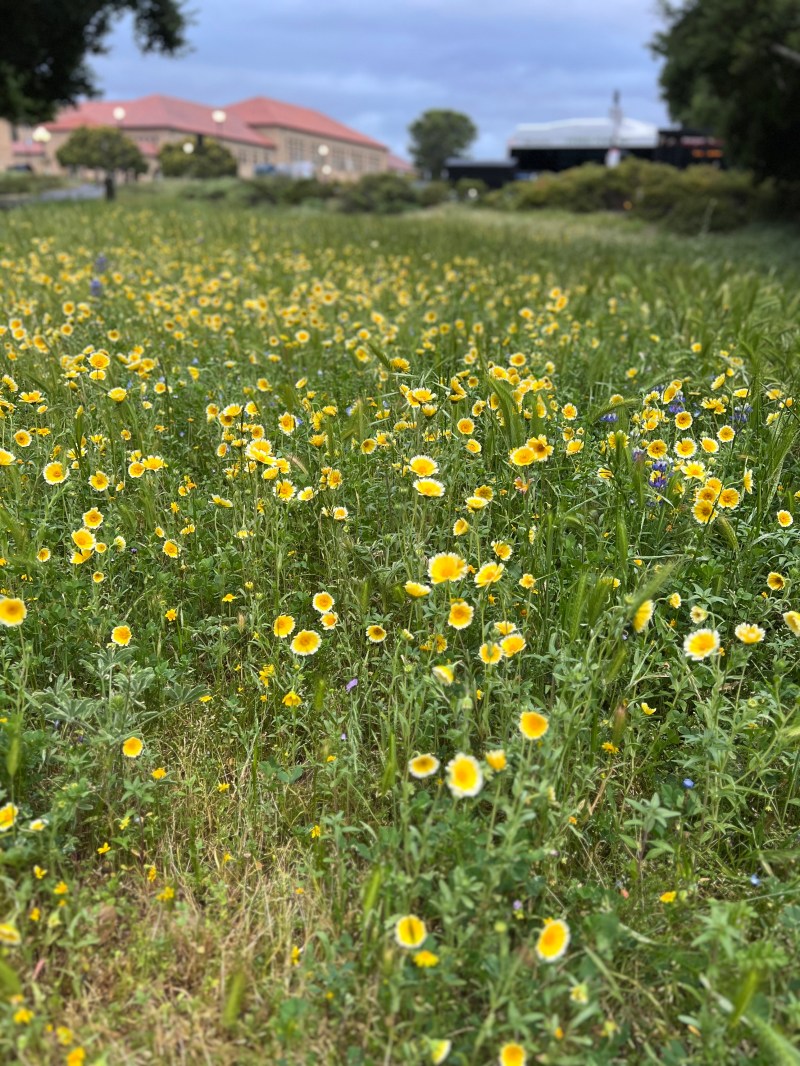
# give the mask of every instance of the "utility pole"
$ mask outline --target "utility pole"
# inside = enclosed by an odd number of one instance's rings
[[[611,124],[609,147],[605,159],[605,165],[610,168],[616,167],[621,159],[620,143],[623,114],[621,106],[620,90],[614,90],[612,105],[609,113]]]

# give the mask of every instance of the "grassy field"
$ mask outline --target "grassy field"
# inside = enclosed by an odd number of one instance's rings
[[[379,219],[137,202],[23,209],[0,218],[0,557],[0,1061],[27,1064],[414,1064],[800,1063],[800,902],[800,456],[798,411],[800,243],[774,230],[692,242],[612,220],[546,215],[522,219],[467,212]]]

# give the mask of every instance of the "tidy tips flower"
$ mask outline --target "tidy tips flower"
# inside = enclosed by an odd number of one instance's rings
[[[556,920],[547,919],[538,939],[535,949],[538,957],[544,962],[555,962],[564,955],[569,945],[571,936],[569,927],[565,921],[560,919]]]
[[[717,630],[701,629],[690,634],[685,638],[683,647],[686,656],[694,661],[701,661],[716,652],[720,646],[720,638]]]
[[[321,638],[316,632],[309,630],[301,630],[296,634],[291,643],[291,649],[296,655],[307,656],[314,654],[319,648],[321,644]]]
[[[549,728],[549,722],[547,717],[535,711],[528,711],[522,713],[519,720],[519,728],[522,735],[528,739],[539,739],[545,735]]]
[[[447,784],[453,796],[457,798],[478,796],[483,786],[483,773],[477,760],[473,757],[459,752],[447,765],[446,769],[447,777]]]
[[[527,1060],[527,1055],[523,1046],[517,1043],[506,1043],[500,1049],[498,1060],[499,1066],[526,1066]]]
[[[127,646],[130,642],[132,638],[132,632],[129,626],[123,624],[117,626],[112,630],[111,637],[112,643],[118,646],[123,647]]]
[[[411,914],[403,917],[398,920],[395,927],[395,939],[399,946],[405,949],[415,949],[421,946],[428,934],[423,920]]]
[[[132,759],[138,758],[142,751],[144,746],[142,740],[132,735],[122,744],[122,751],[125,756]]]
[[[735,635],[743,644],[754,644],[763,641],[765,634],[764,629],[758,625],[746,623],[739,623],[735,629]]]
[[[409,761],[408,766],[409,771],[412,776],[419,779],[423,779],[431,776],[439,770],[440,762],[436,757],[430,754],[424,754],[416,756]]]
[[[433,584],[457,581],[463,577],[467,569],[466,561],[456,554],[452,553],[441,553],[429,559],[428,568],[428,573]]]
[[[27,609],[23,600],[15,597],[6,597],[0,597],[0,625],[8,627],[15,627],[21,625],[27,615]]]

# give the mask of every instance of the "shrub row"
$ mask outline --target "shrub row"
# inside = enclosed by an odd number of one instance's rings
[[[65,186],[64,177],[52,175],[40,175],[23,171],[0,173],[0,197],[7,196],[14,196],[38,193]]]
[[[756,186],[749,174],[738,171],[723,171],[705,164],[680,170],[671,166],[630,158],[613,170],[598,164],[587,164],[555,174],[544,174],[534,181],[516,182],[486,196],[483,201],[496,207],[512,210],[529,210],[547,207],[582,212],[607,210],[628,212],[647,221],[663,222],[678,232],[720,231],[733,229],[746,223],[767,207],[771,190]]]
[[[614,169],[591,163],[556,174],[544,174],[534,180],[514,182],[499,190],[489,191],[480,180],[462,179],[453,187],[444,182],[422,183],[391,173],[370,174],[353,183],[335,183],[277,175],[243,182],[232,178],[193,184],[181,193],[190,198],[235,200],[249,205],[299,206],[353,213],[395,214],[414,208],[428,208],[453,200],[512,212],[551,208],[578,212],[615,211],[664,225],[681,234],[731,230],[763,216],[800,215],[800,189],[755,184],[749,174],[737,171],[723,171],[706,165],[681,169],[630,158]]]

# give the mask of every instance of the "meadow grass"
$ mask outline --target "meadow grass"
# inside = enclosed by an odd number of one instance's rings
[[[800,1019],[798,858],[800,742],[800,485],[797,243],[768,231],[690,241],[621,223],[548,214],[525,220],[465,211],[391,219],[249,212],[229,207],[137,202],[27,208],[0,218],[0,334],[0,624],[0,1058],[25,1064],[292,1063],[796,1063]]]

